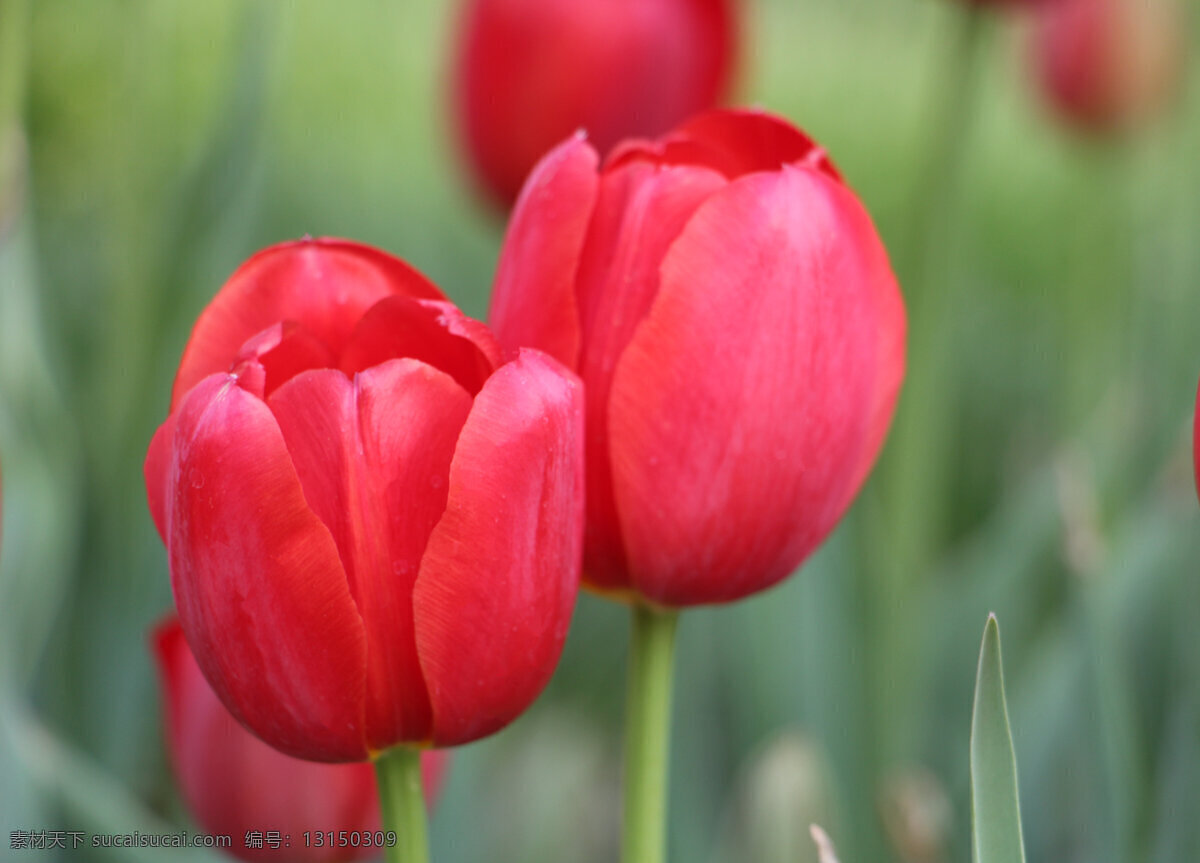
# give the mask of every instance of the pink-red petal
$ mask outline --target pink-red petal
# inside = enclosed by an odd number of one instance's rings
[[[429,280],[401,260],[369,246],[341,240],[309,239],[275,245],[254,255],[237,270],[197,320],[176,376],[172,397],[172,410],[191,387],[208,374],[229,371],[245,341],[278,322],[293,321],[324,345],[332,355],[339,355],[355,325],[368,308],[384,297],[395,294],[416,298],[444,300],[444,296]]]
[[[468,742],[495,731],[516,717],[540,692],[553,672],[565,639],[579,582],[583,504],[582,424],[583,414],[582,385],[556,361],[538,352],[525,350],[512,362],[499,369],[478,396],[461,434],[450,474],[450,491],[445,514],[434,530],[422,563],[414,598],[418,650],[434,711],[434,743],[441,746]]]
[[[598,190],[597,155],[580,134],[557,146],[535,167],[515,206],[497,266],[488,321],[502,346],[511,353],[523,346],[535,346],[572,368],[576,364],[580,341],[580,328],[575,291],[575,279],[579,260]]]
[[[202,669],[225,705],[249,728],[282,752],[313,760],[361,760],[368,755],[364,726],[366,640],[332,536],[308,505],[278,425],[265,404],[238,386],[235,378],[218,373],[195,385],[178,408],[171,465],[168,474],[167,536],[172,582],[181,622]]]
[[[448,375],[413,359],[392,360],[359,373],[353,381],[334,370],[309,371],[286,383],[268,401],[282,432],[310,507],[332,531],[367,637],[367,740],[372,749],[381,749],[400,741],[423,741],[429,737],[431,716],[429,702],[417,656],[413,624],[412,591],[430,534],[445,510],[450,467],[459,434],[471,408],[471,396]]]
[[[657,141],[631,140],[614,149],[606,163],[606,170],[640,160],[663,164],[707,166],[731,179],[753,172],[778,170],[785,165],[802,165],[816,168],[835,180],[842,178],[823,149],[801,131],[783,119],[762,111],[742,109],[721,109],[701,113]]]
[[[503,349],[487,324],[466,315],[452,303],[446,302],[423,300],[421,305],[438,308],[440,312],[439,322],[451,335],[470,341],[483,355],[487,362],[489,374],[504,362]]]
[[[1194,421],[1194,427],[1193,434],[1194,438],[1193,447],[1193,460],[1198,494],[1200,494],[1200,387],[1198,387],[1196,413]]]
[[[627,586],[627,573],[610,477],[606,409],[613,371],[620,356],[652,304],[659,285],[659,268],[664,255],[699,205],[726,182],[720,175],[707,169],[686,167],[664,168],[639,162],[605,174],[578,273],[578,295],[583,336],[578,371],[587,382],[587,531],[585,537],[585,579],[595,587],[610,588]]]
[[[325,345],[293,321],[286,321],[274,324],[245,342],[232,364],[235,370],[247,363],[257,363],[262,367],[263,373],[262,389],[259,395],[265,397],[285,382],[303,371],[316,368],[328,368],[335,365],[333,356]]]
[[[868,217],[851,193],[819,171],[787,168],[780,173],[749,175],[733,183],[702,206],[664,260],[659,298],[617,365],[609,407],[612,466],[617,505],[635,588],[650,599],[674,606],[727,601],[767,587],[787,575],[829,533],[850,502],[883,437],[902,371],[893,367],[903,338],[903,315],[894,281]]]
[[[366,313],[353,332],[338,365],[348,376],[392,359],[411,358],[424,362],[448,374],[472,395],[477,393],[500,360],[500,350],[487,328],[467,318],[452,303],[395,296],[380,301]]]
[[[175,415],[171,413],[156,431],[150,443],[144,463],[143,470],[149,508],[156,528],[164,544],[168,542],[167,529],[168,522],[167,507],[169,491],[167,484],[173,457],[175,422]]]

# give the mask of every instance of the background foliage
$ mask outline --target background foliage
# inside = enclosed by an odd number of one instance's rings
[[[971,25],[962,6],[917,0],[759,0],[745,4],[750,17],[738,100],[785,114],[823,142],[875,217],[900,277],[911,311],[910,376],[894,436],[852,516],[796,578],[743,604],[684,615],[678,659],[670,834],[674,861],[814,861],[806,825],[815,818],[831,832],[844,863],[968,860],[967,739],[978,638],[988,610],[997,612],[1005,631],[1006,674],[1030,861],[1194,863],[1200,853],[1200,523],[1191,477],[1189,428],[1200,358],[1200,94],[1195,62],[1174,115],[1126,141],[1083,141],[1057,128],[1032,98],[1022,20],[997,17]],[[379,245],[414,262],[470,313],[482,317],[503,224],[479,205],[457,163],[446,112],[454,4],[434,2],[279,3],[123,0],[0,2],[0,454],[4,483],[0,614],[0,843],[12,829],[163,832],[188,824],[164,763],[158,694],[145,633],[171,603],[163,551],[146,510],[140,467],[192,320],[234,267],[262,245],[308,233],[346,236]],[[625,610],[584,595],[556,680],[530,713],[497,737],[461,750],[433,822],[433,853],[439,862],[615,860]],[[208,852],[132,854],[95,859],[214,860]]]

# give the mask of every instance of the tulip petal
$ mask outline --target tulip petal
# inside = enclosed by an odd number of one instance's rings
[[[670,605],[728,601],[766,587],[787,575],[828,533],[846,509],[882,441],[902,374],[903,311],[887,259],[865,211],[850,192],[817,170],[785,168],[781,173],[749,175],[731,184],[701,207],[664,259],[659,297],[617,366],[609,407],[610,444],[616,500],[635,588],[650,599]]]
[[[487,361],[489,374],[504,363],[503,349],[487,324],[466,315],[456,306],[448,301],[420,300],[421,305],[439,309],[439,322],[451,335],[468,340],[477,348]]]
[[[801,131],[782,119],[762,111],[738,109],[723,109],[705,112],[694,117],[670,134],[656,141],[634,139],[623,143],[610,154],[605,167],[607,171],[639,160],[670,165],[703,165],[720,172],[730,180],[752,172],[777,170],[784,165],[803,165],[818,169],[833,179],[840,180],[840,174],[823,149]]]
[[[167,729],[167,744],[171,752],[183,754],[189,735],[185,726],[189,718],[196,714],[188,706],[188,693],[196,680],[204,681],[204,686],[208,686],[188,647],[178,619],[172,616],[163,621],[151,632],[151,644],[157,660],[161,686],[164,694],[164,710]],[[212,702],[220,706],[220,700],[212,693]]]
[[[149,508],[156,528],[162,541],[167,544],[167,527],[168,523],[167,506],[169,492],[167,486],[168,477],[172,463],[176,420],[175,415],[171,413],[156,431],[149,445],[143,468]]]
[[[523,346],[535,346],[569,366],[574,366],[580,346],[580,327],[575,294],[575,275],[598,190],[597,154],[581,136],[575,136],[554,149],[535,167],[516,204],[497,267],[488,321],[502,346],[511,353]]]
[[[420,360],[450,375],[472,395],[476,394],[501,360],[499,347],[485,326],[468,318],[449,302],[420,300],[397,296],[382,300],[369,310],[357,326],[346,347],[339,366],[348,376],[391,359],[407,357]]]
[[[626,586],[627,575],[609,469],[606,407],[615,364],[652,304],[659,286],[659,268],[664,254],[701,203],[726,182],[719,174],[704,168],[662,168],[640,162],[605,174],[578,274],[580,314],[584,333],[578,371],[588,383],[586,394],[587,409],[588,519],[585,546],[585,577],[589,583],[602,588]]]
[[[364,732],[366,646],[362,621],[355,607],[332,535],[308,506],[278,425],[265,404],[239,387],[230,375],[211,375],[193,388],[178,408],[169,483],[173,494],[168,507],[168,549],[173,587],[181,621],[201,668],[224,703],[245,725],[281,751],[313,760],[358,760],[368,756]]]
[[[451,377],[419,361],[401,358],[363,371],[352,381],[336,370],[309,371],[284,384],[269,401],[294,463],[308,503],[333,534],[367,637],[367,735],[371,749],[381,749],[401,741],[422,741],[428,738],[431,718],[429,700],[418,660],[413,625],[412,592],[430,534],[446,508],[448,478],[456,442],[471,407],[471,398]]]
[[[282,321],[295,322],[324,345],[336,357],[364,312],[382,298],[394,294],[418,298],[444,300],[444,296],[429,280],[401,260],[369,246],[335,239],[308,239],[273,246],[254,255],[235,272],[198,319],[188,343],[173,387],[172,410],[192,386],[211,373],[228,371],[246,340]]]
[[[1196,483],[1198,494],[1200,494],[1200,387],[1198,387],[1196,412],[1194,420],[1193,435],[1193,463],[1196,479]]]
[[[507,724],[537,696],[551,676],[562,649],[578,587],[583,509],[582,435],[583,404],[581,383],[555,361],[537,351],[521,350],[517,359],[498,370],[479,394],[460,437],[450,473],[450,492],[445,514],[435,528],[423,560],[414,595],[417,647],[433,707],[433,740],[436,745],[451,745],[479,738]]]
[[[256,363],[262,367],[263,377],[260,398],[269,395],[283,383],[303,371],[315,368],[327,368],[333,366],[333,357],[323,343],[307,332],[293,321],[278,323],[255,335],[245,342],[232,364],[234,370],[241,368],[243,364]]]

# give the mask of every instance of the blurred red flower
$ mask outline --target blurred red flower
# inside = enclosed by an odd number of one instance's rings
[[[599,3],[576,0],[467,0],[463,10],[454,74],[456,120],[465,151],[480,183],[507,208],[535,162],[564,137],[582,128],[602,153],[626,136],[660,134],[691,114],[716,104],[729,85],[736,42],[735,0],[608,0]]]
[[[904,370],[905,310],[884,250],[868,215],[821,149],[783,119],[752,111],[717,111],[700,115],[657,141],[632,140],[617,147],[598,170],[598,153],[580,136],[552,151],[534,170],[517,203],[498,266],[490,317],[502,344],[538,346],[578,371],[587,385],[587,520],[584,579],[600,591],[635,594],[668,607],[727,601],[764,589],[789,574],[835,526],[870,470],[889,425]]]
[[[286,860],[301,863],[329,863],[381,856],[373,835],[382,829],[374,768],[369,763],[326,764],[296,759],[278,752],[245,730],[224,707],[203,676],[174,616],[158,625],[152,641],[164,694],[166,738],[170,759],[188,807],[198,825],[207,833],[231,836],[230,854],[247,861]],[[449,756],[440,750],[422,753],[422,774],[427,800],[433,802],[443,778]],[[324,834],[341,831],[373,834],[367,847],[334,847],[325,839],[305,841],[305,834]],[[245,846],[246,833],[278,832],[287,846],[252,848]]]
[[[1196,413],[1194,418],[1193,443],[1193,461],[1198,493],[1200,495],[1200,388],[1198,388]]]
[[[1034,30],[1033,61],[1041,92],[1056,114],[1074,127],[1096,132],[1107,132],[1135,126],[1165,107],[1181,79],[1185,45],[1182,35],[1186,30],[1181,8],[1172,0],[1057,0],[1040,11]]]
[[[288,754],[313,760],[358,761],[398,743],[452,745],[487,735],[515,718],[545,687],[560,654],[577,592],[582,510],[582,390],[575,376],[538,351],[521,351],[505,364],[487,327],[462,315],[428,280],[396,258],[368,247],[337,240],[308,240],[271,247],[245,262],[200,315],[177,374],[170,415],[151,442],[145,466],[149,506],[166,545],[178,614],[199,665],[225,705],[259,737]]]

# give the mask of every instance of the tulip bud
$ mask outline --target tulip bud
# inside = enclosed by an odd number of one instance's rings
[[[336,765],[297,760],[274,750],[244,729],[224,707],[202,675],[176,619],[170,618],[159,625],[152,638],[164,694],[166,737],[171,762],[190,812],[204,832],[232,837],[231,854],[246,861],[279,860],[322,863],[380,856],[374,835],[382,829],[375,774],[370,763]],[[449,757],[441,751],[432,751],[422,754],[422,774],[427,800],[435,798]],[[365,844],[341,847],[324,839],[332,830],[371,835]],[[262,847],[252,840],[247,835],[261,838]]]
[[[177,374],[170,414],[152,440],[144,467],[150,508],[167,549],[175,600],[183,630],[206,677],[230,712],[263,740],[294,757],[330,761],[363,760],[398,743],[455,745],[490,734],[516,717],[545,686],[560,656],[578,587],[582,516],[582,393],[577,378],[537,350],[517,352],[505,363],[487,327],[462,315],[429,281],[401,261],[374,249],[340,240],[309,240],[267,248],[241,267],[199,317]]]
[[[455,67],[457,127],[466,153],[480,183],[505,207],[510,206],[530,169],[552,146],[577,129],[583,129],[602,153],[626,136],[660,134],[693,113],[714,105],[728,87],[735,43],[733,0],[467,0],[463,12]]]
[[[1059,0],[1043,9],[1034,28],[1033,63],[1044,98],[1059,117],[1076,128],[1098,132],[1116,131],[1137,126],[1165,107],[1181,78],[1184,51],[1182,9],[1172,0]]]
[[[905,312],[887,256],[868,214],[819,146],[782,119],[750,110],[703,113],[657,141],[627,140],[604,161],[582,137],[572,138],[547,155],[533,172],[517,203],[498,263],[491,309],[493,327],[504,346],[537,345],[578,372],[587,384],[587,523],[584,578],[593,588],[675,607],[734,600],[773,585],[794,570],[832,530],[862,485],[884,440],[904,373]]]

